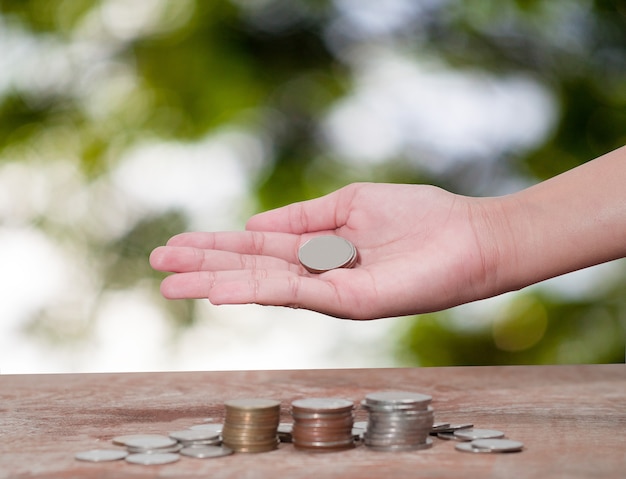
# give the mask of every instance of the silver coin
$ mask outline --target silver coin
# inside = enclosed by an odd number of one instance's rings
[[[432,439],[428,438],[425,442],[419,444],[407,445],[400,445],[378,446],[374,446],[366,444],[367,447],[372,450],[377,451],[399,452],[408,451],[422,450],[431,448],[433,444]]]
[[[223,438],[219,437],[217,438],[212,440],[194,441],[179,441],[179,445],[183,447],[204,446],[218,446],[222,444],[222,439]]]
[[[201,459],[222,457],[233,454],[233,450],[229,448],[221,446],[205,446],[201,447],[190,447],[181,449],[180,454],[185,456],[197,458]]]
[[[144,448],[128,446],[126,447],[128,452],[132,454],[140,454],[138,453],[147,454],[153,454],[174,453],[178,452],[182,449],[183,445],[177,443],[172,446],[160,448]]]
[[[436,435],[439,433],[452,433],[457,430],[473,428],[474,424],[470,423],[454,424],[450,424],[446,427],[443,426],[443,422],[441,427],[436,427],[435,428],[436,424],[434,424],[431,432],[432,435]]]
[[[293,423],[279,423],[277,430],[278,433],[291,434],[293,429]]]
[[[208,441],[218,439],[221,433],[205,429],[198,429],[194,430],[190,429],[175,431],[169,433],[169,437],[177,441],[185,442]]]
[[[419,417],[415,416],[411,417],[395,416],[386,417],[382,416],[370,416],[370,420],[368,426],[368,430],[387,427],[405,429],[410,428],[412,429],[426,427],[430,430],[433,423],[433,416],[425,416]]]
[[[398,414],[419,414],[432,410],[432,406],[427,406],[426,403],[411,403],[407,404],[393,403],[380,403],[376,404],[372,403],[367,403],[365,400],[361,402],[361,407],[366,410],[371,414],[389,414],[393,413]]]
[[[449,431],[450,425],[450,423],[440,422],[433,423],[433,424],[431,428],[431,433],[441,432],[445,432]]]
[[[477,453],[492,453],[494,452],[488,449],[483,449],[472,447],[471,443],[469,442],[461,442],[455,445],[455,449],[462,452]]]
[[[160,435],[138,435],[125,440],[125,446],[138,449],[156,449],[172,447],[176,445],[177,441],[169,437]]]
[[[180,459],[180,455],[175,453],[165,453],[161,454],[130,454],[125,458],[126,462],[143,465],[161,465],[175,462]]]
[[[385,441],[390,440],[401,441],[403,440],[413,442],[423,442],[426,438],[428,436],[428,432],[424,431],[425,432],[398,433],[388,433],[366,434],[364,436],[364,440],[369,441]]]
[[[426,438],[422,438],[404,439],[398,438],[380,439],[372,440],[374,439],[364,438],[364,443],[369,446],[386,446],[417,445],[426,443]]]
[[[221,433],[223,428],[223,424],[219,423],[208,423],[204,424],[200,424],[189,427],[189,429],[194,430],[212,431],[218,434],[220,434]]]
[[[465,440],[486,439],[491,439],[500,438],[504,437],[505,433],[497,430],[483,429],[475,429],[468,429],[456,430],[453,434],[457,437]]]
[[[470,445],[475,448],[482,449],[487,449],[493,452],[514,452],[523,450],[524,445],[522,442],[513,440],[505,439],[478,439],[471,442],[470,441]]]
[[[125,435],[117,436],[112,439],[112,442],[117,445],[125,446],[127,445],[127,441],[131,441],[137,439],[141,440],[145,438],[162,438],[166,436],[158,434],[133,434],[131,435]]]
[[[403,391],[383,391],[379,392],[368,393],[365,398],[367,404],[377,404],[381,403],[386,405],[389,404],[408,405],[419,404],[429,404],[432,400],[432,396],[418,393]]]
[[[123,450],[103,449],[93,449],[95,450],[83,451],[74,455],[76,460],[92,462],[103,462],[120,460],[125,458],[128,454],[128,452]]]
[[[326,410],[345,409],[353,407],[354,403],[351,401],[339,398],[305,398],[307,399],[294,400],[291,405],[296,408],[316,410],[323,413]]]
[[[292,439],[293,423],[279,423],[277,430],[277,435],[280,441],[286,443],[292,443]]]
[[[472,440],[470,439],[465,439],[455,435],[454,432],[441,432],[436,434],[438,438],[446,440],[451,440],[463,442],[468,442]]]
[[[302,245],[299,249],[298,254],[298,258],[301,264],[311,273],[320,273],[339,268],[352,267],[356,261],[357,252],[353,244],[347,240],[338,236],[327,235],[312,238]]]

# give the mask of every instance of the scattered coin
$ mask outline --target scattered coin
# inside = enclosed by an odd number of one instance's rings
[[[75,455],[75,459],[82,461],[95,462],[103,462],[120,460],[125,458],[128,454],[128,452],[123,450],[103,449],[95,449],[92,450],[80,452]]]
[[[522,442],[508,439],[499,439],[480,439],[474,440],[469,444],[473,447],[479,449],[484,449],[488,450],[492,452],[515,452],[523,450],[524,445]]]
[[[185,456],[197,458],[201,459],[222,457],[230,455],[235,452],[231,449],[226,447],[220,446],[197,446],[195,447],[188,447],[181,449],[180,454]]]
[[[149,438],[162,438],[165,436],[158,434],[133,434],[131,435],[125,435],[117,436],[112,439],[113,444],[125,446],[127,445],[127,441],[132,441],[137,439],[141,440]]]
[[[436,422],[438,423],[434,423],[432,427],[430,432],[431,434],[435,434],[438,432],[445,432],[449,431],[450,423],[440,422]]]
[[[455,424],[449,423],[435,423],[432,428],[430,434],[433,435],[437,435],[440,433],[452,433],[457,430],[473,428],[474,424],[470,423]]]
[[[522,451],[524,445],[522,442],[505,439],[499,439],[479,439],[468,442],[463,442],[456,445],[455,449],[463,452],[482,453],[509,453]]]
[[[447,440],[451,440],[463,442],[468,442],[472,440],[470,439],[465,439],[455,435],[454,432],[441,432],[436,434],[437,437],[441,439]]]
[[[183,446],[177,443],[171,446],[159,448],[149,448],[127,446],[126,448],[129,453],[134,454],[140,453],[147,454],[173,453],[178,453]]]
[[[189,429],[194,430],[199,430],[212,431],[219,435],[220,434],[221,434],[223,428],[223,424],[219,423],[207,423],[205,424],[200,424],[189,427]]]
[[[220,441],[220,433],[206,429],[198,429],[194,430],[190,429],[175,431],[169,433],[169,437],[184,445],[203,444],[218,442]]]
[[[293,423],[279,423],[277,430],[277,434],[280,441],[286,443],[292,443],[292,437]]]
[[[455,431],[454,434],[457,437],[464,440],[487,439],[501,438],[505,435],[502,431],[487,429],[476,429],[473,428],[469,429],[464,429]]]
[[[471,446],[470,442],[461,442],[455,445],[455,449],[462,452],[477,453],[491,453],[493,452],[487,449],[483,449],[475,448]]]
[[[180,455],[175,453],[159,453],[155,454],[141,453],[139,454],[131,454],[126,456],[125,460],[130,463],[144,465],[161,465],[175,462],[180,459]]]
[[[154,435],[138,435],[125,441],[126,447],[135,450],[142,450],[146,452],[158,449],[170,448],[177,445],[177,441],[176,440],[166,436]]]
[[[365,433],[367,429],[367,422],[365,421],[355,421],[353,425],[352,432],[355,441],[363,441]]]
[[[355,246],[349,241],[339,236],[327,235],[325,236],[318,236],[310,239],[299,248],[298,254],[298,258],[301,264],[311,273],[321,273],[338,268],[349,268],[353,267],[357,260],[357,252]]]

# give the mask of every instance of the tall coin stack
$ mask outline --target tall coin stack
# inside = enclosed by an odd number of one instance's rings
[[[293,401],[291,413],[293,418],[292,441],[295,448],[301,450],[315,452],[331,452],[349,449],[355,447],[352,431],[354,420],[353,412],[354,408],[354,402],[348,400],[336,398],[309,398]]]
[[[432,440],[428,437],[434,421],[433,409],[430,405],[432,396],[409,392],[395,391],[369,393],[362,402],[362,407],[368,411],[369,416],[367,429],[364,435],[364,444],[374,450],[387,451],[406,451],[424,449],[432,447]]]
[[[280,402],[270,399],[254,398],[252,399],[236,399],[225,402],[225,419],[222,434],[223,445],[237,452],[253,453],[270,451],[276,449],[279,443],[277,432],[280,416]]]

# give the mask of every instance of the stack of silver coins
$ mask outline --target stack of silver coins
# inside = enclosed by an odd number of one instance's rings
[[[434,414],[431,405],[432,396],[412,392],[394,391],[382,391],[368,394],[362,402],[362,407],[367,410],[369,415],[367,429],[364,435],[364,444],[374,450],[387,451],[406,451],[424,449],[432,447],[432,440],[428,437],[434,422]]]
[[[490,438],[486,439],[477,439],[467,442],[462,442],[456,445],[455,449],[459,451],[475,453],[506,453],[519,452],[523,450],[524,446],[523,442],[502,438]]]
[[[171,432],[169,435],[170,438],[177,440],[181,448],[179,452],[181,455],[198,458],[220,457],[234,453],[232,449],[221,446],[222,442],[220,432],[214,429],[189,429]]]
[[[227,401],[225,405],[226,413],[222,433],[223,445],[237,452],[244,452],[253,453],[270,451],[276,449],[279,443],[277,432],[280,416],[280,402],[270,399],[255,398],[253,399],[239,399]]]
[[[208,446],[209,445],[213,446],[220,445],[222,441],[221,439],[220,432],[214,430],[204,429],[188,429],[184,430],[169,432],[169,437],[177,441],[183,448],[190,447]]]
[[[354,437],[352,432],[354,420],[353,412],[354,408],[354,402],[338,398],[310,398],[293,401],[291,411],[294,422],[292,428],[292,441],[295,448],[300,450],[314,452],[330,452],[346,450],[355,447]]]
[[[178,441],[167,436],[155,434],[139,434],[135,435],[118,436],[113,439],[113,444],[125,446],[128,454],[125,458],[127,462],[136,464],[147,465],[157,465],[175,462],[179,459],[179,452],[182,448]]]

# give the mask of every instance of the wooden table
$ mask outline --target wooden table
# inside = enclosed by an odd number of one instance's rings
[[[626,478],[626,365],[590,365],[338,370],[45,375],[0,376],[0,477],[13,479],[40,478],[239,478],[387,478],[419,477],[440,478]],[[344,452],[318,454],[296,451],[291,444],[282,444],[278,450],[259,454],[239,454],[217,459],[182,458],[179,462],[161,466],[137,466],[120,461],[109,463],[88,463],[74,460],[75,452],[111,446],[113,436],[136,433],[164,433],[204,422],[207,418],[222,421],[224,400],[241,397],[270,397],[282,400],[283,420],[289,420],[289,405],[293,399],[307,397],[345,397],[359,403],[367,392],[389,389],[409,390],[432,395],[436,421],[473,422],[475,427],[501,429],[510,438],[525,442],[526,448],[522,453],[494,454],[473,454],[454,451],[455,443],[437,439],[431,449],[414,452],[375,452],[363,446]],[[364,418],[363,410],[357,410],[357,421]]]

